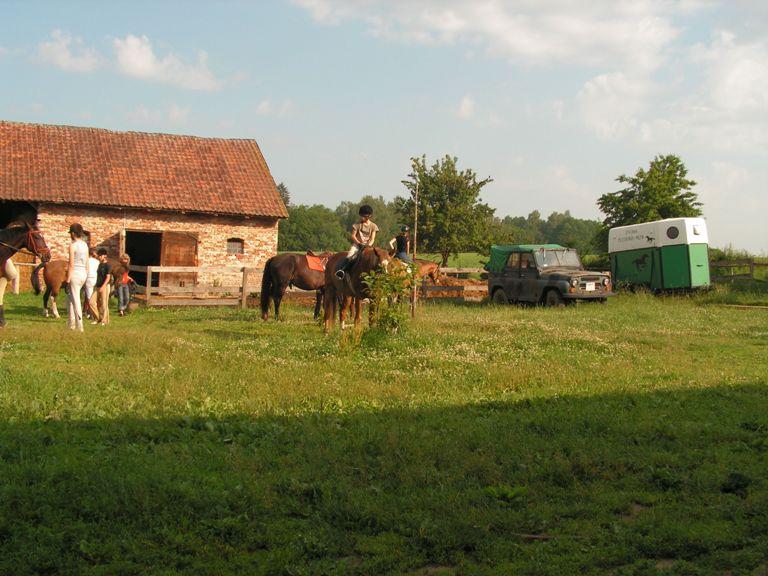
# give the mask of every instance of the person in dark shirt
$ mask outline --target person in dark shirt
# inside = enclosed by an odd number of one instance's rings
[[[412,261],[409,255],[410,249],[409,226],[401,226],[400,233],[389,241],[389,245],[392,250],[394,250],[394,257],[402,261],[407,262]]]
[[[97,269],[97,274],[94,293],[92,297],[97,302],[91,303],[91,309],[97,311],[98,315],[91,324],[99,323],[105,327],[109,322],[109,308],[108,303],[111,286],[112,274],[112,266],[107,260],[107,251],[103,246],[97,250],[98,259],[100,263]]]

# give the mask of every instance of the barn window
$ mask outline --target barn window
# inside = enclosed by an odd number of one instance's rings
[[[244,240],[237,238],[231,238],[227,240],[227,255],[242,255],[244,252]]]

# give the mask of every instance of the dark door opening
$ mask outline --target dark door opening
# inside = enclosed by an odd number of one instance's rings
[[[162,241],[162,233],[158,232],[152,232],[126,231],[125,236],[125,251],[130,256],[132,265],[141,266],[159,266],[161,263]],[[147,286],[147,278],[145,272],[132,272],[132,276],[139,285]],[[153,274],[152,286],[158,286],[158,275]]]
[[[37,218],[37,210],[32,204],[22,201],[8,201],[0,200],[0,228],[4,228],[14,221],[21,219]]]

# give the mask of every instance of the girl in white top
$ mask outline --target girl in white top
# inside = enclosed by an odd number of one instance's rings
[[[76,223],[71,225],[69,231],[72,242],[69,251],[68,281],[69,286],[68,325],[70,329],[83,332],[83,324],[81,298],[81,291],[87,279],[89,271],[89,247],[83,239],[84,231],[81,225]]]
[[[97,272],[100,262],[96,257],[96,252],[94,249],[90,249],[90,255],[88,261],[88,273],[84,287],[85,295],[85,315],[94,320],[98,320],[98,315],[95,304],[96,301],[94,291],[95,286],[97,279]]]

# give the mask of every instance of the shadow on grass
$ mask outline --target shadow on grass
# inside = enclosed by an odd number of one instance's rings
[[[0,573],[15,574],[573,574],[654,574],[659,566],[675,566],[687,574],[751,571],[768,557],[768,402],[764,382],[748,386],[629,395],[622,394],[432,408],[277,416],[186,417],[76,421],[31,421],[0,424]]]

